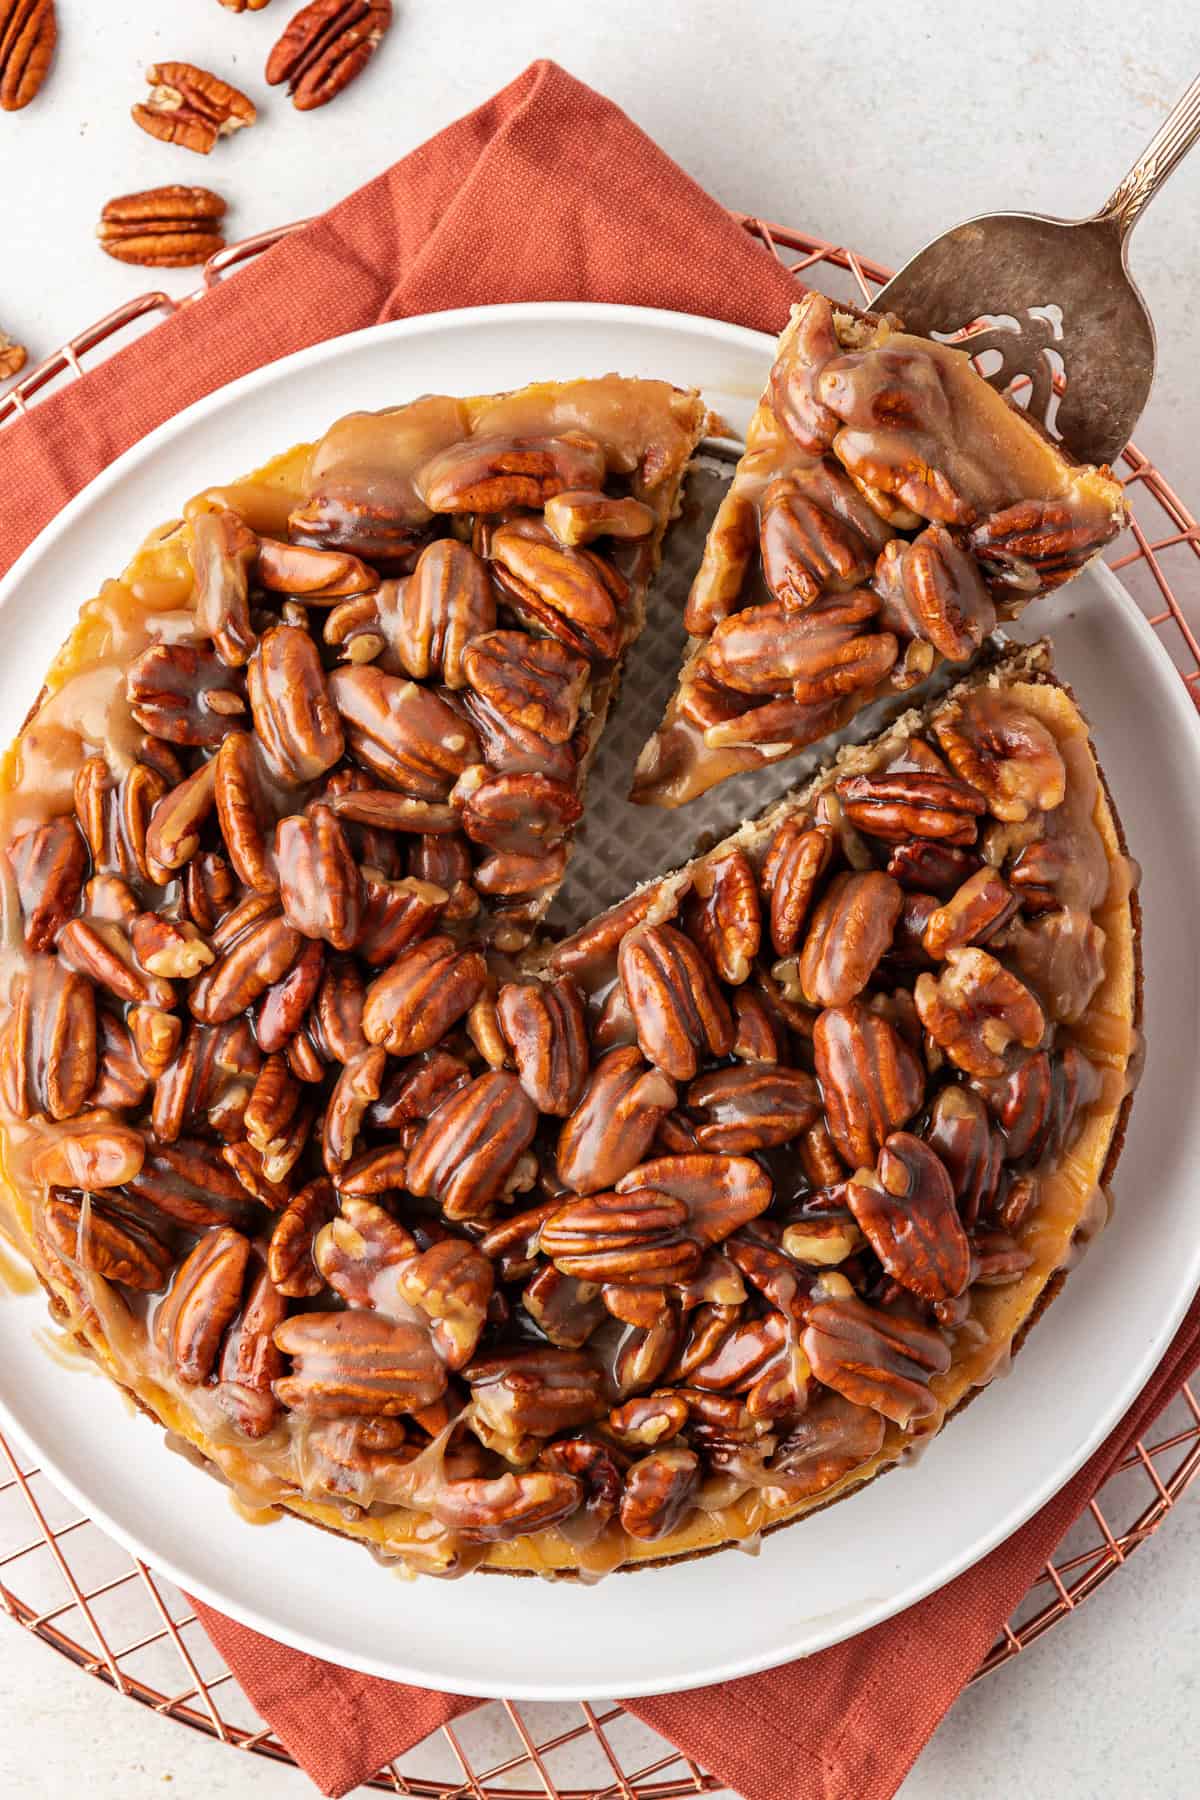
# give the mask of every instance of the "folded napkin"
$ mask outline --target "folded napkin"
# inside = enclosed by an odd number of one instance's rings
[[[608,101],[544,61],[534,65],[505,90],[220,287],[0,433],[0,572],[69,498],[128,445],[183,406],[240,374],[308,344],[385,319],[453,306],[533,299],[600,300],[668,307],[778,332],[796,289],[784,270]],[[751,1800],[887,1800],[1061,1536],[1132,1442],[1200,1359],[1200,1305],[1196,1306],[1136,1407],[1090,1463],[1036,1518],[967,1574],[899,1617],[805,1662],[714,1688],[629,1703],[634,1712]],[[340,1795],[476,1701],[364,1677],[289,1650],[197,1604],[195,1611],[255,1706],[322,1791]]]

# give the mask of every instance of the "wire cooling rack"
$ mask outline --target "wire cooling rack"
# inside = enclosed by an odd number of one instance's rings
[[[202,1630],[184,1594],[117,1545],[64,1499],[28,1457],[0,1436],[0,1605],[8,1616],[119,1693],[241,1750],[287,1763],[291,1757],[250,1705]],[[371,1778],[364,1788],[434,1800],[658,1800],[717,1791],[721,1783],[617,1706],[494,1703],[464,1716]],[[974,1681],[1008,1662],[1081,1605],[1162,1523],[1200,1470],[1200,1402],[1185,1383],[1073,1526],[985,1656]],[[1192,621],[1200,622],[1200,526],[1160,469],[1131,444],[1119,467],[1133,510],[1132,549],[1121,543],[1110,562],[1164,643],[1195,701],[1200,702],[1200,647]],[[115,338],[196,302],[241,264],[299,227],[291,226],[229,246],[211,260],[195,293],[180,302],[159,291],[138,297],[79,334],[0,396],[0,428],[19,417],[51,388],[84,373],[84,360]],[[866,304],[890,272],[847,248],[744,215],[740,220],[802,283]]]

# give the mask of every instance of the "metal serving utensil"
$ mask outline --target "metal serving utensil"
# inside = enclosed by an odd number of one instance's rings
[[[910,332],[952,340],[976,356],[988,352],[982,371],[998,388],[1028,387],[1028,410],[1085,463],[1112,463],[1128,442],[1150,395],[1157,345],[1151,315],[1127,268],[1127,240],[1138,218],[1200,135],[1200,75],[1183,94],[1130,170],[1096,214],[1075,222],[1031,213],[1006,212],[972,218],[948,231],[915,255],[876,296],[872,309],[894,311]]]

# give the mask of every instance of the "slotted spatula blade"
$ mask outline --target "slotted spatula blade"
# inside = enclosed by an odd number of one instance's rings
[[[975,217],[945,233],[913,257],[874,299],[874,309],[894,312],[914,334],[959,340],[970,353],[999,352],[999,367],[983,371],[1002,391],[1016,382],[1022,403],[1083,463],[1112,463],[1130,439],[1152,388],[1156,354],[1154,327],[1147,306],[1127,269],[1128,236],[1144,209],[1200,135],[1200,77],[1195,78],[1136,163],[1096,215],[1077,222],[1015,211]]]

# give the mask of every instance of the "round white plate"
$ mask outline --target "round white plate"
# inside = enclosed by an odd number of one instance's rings
[[[1055,607],[1026,616],[1032,633],[1052,611],[1060,667],[1085,705],[1144,880],[1148,1066],[1118,1174],[1116,1215],[1003,1382],[994,1383],[913,1465],[768,1541],[757,1559],[732,1552],[669,1569],[615,1576],[594,1588],[474,1576],[455,1584],[397,1581],[357,1546],[287,1519],[265,1530],[244,1523],[214,1480],[164,1449],[160,1429],[130,1412],[107,1382],[63,1369],[36,1340],[46,1314],[42,1297],[0,1301],[0,1420],[29,1445],[50,1477],[114,1536],[190,1592],[271,1637],[375,1674],[473,1694],[548,1699],[634,1695],[715,1683],[816,1651],[897,1612],[960,1572],[1013,1531],[1067,1480],[1120,1417],[1160,1357],[1200,1280],[1200,1234],[1194,1173],[1200,1162],[1198,954],[1192,919],[1200,882],[1200,731],[1190,699],[1153,633],[1114,577],[1100,570],[1083,575]],[[459,311],[381,326],[277,362],[188,409],[118,460],[42,534],[0,587],[6,656],[0,663],[0,738],[15,733],[80,602],[121,567],[142,535],[205,483],[238,474],[353,407],[375,407],[429,391],[482,392],[539,378],[621,371],[694,384],[742,430],[769,366],[770,340],[721,323],[632,308],[544,304]]]

